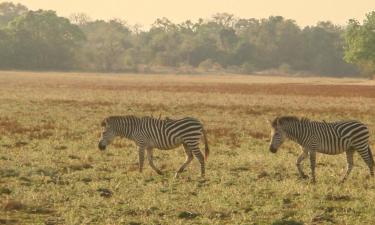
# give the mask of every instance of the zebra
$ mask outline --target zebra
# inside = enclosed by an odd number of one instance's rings
[[[154,171],[160,175],[164,174],[153,164],[153,148],[157,148],[161,150],[168,150],[176,148],[183,145],[186,156],[186,160],[175,174],[175,179],[184,170],[193,159],[193,155],[197,158],[200,164],[201,176],[205,177],[205,160],[207,160],[209,153],[208,140],[202,123],[198,120],[194,118],[188,117],[176,120],[168,118],[164,119],[159,119],[147,116],[143,117],[139,117],[131,115],[127,115],[125,116],[111,116],[104,119],[101,124],[102,128],[102,133],[99,141],[98,148],[103,151],[111,142],[116,136],[127,138],[135,142],[138,147],[139,161],[139,170],[141,173],[143,169],[145,149],[147,152],[147,157],[149,164]],[[202,136],[205,146],[205,156],[201,153],[199,146]]]
[[[353,168],[353,157],[354,151],[358,152],[367,165],[370,171],[370,175],[374,177],[374,161],[369,144],[369,131],[366,125],[358,121],[352,120],[348,120],[332,122],[321,121],[313,121],[306,118],[299,118],[292,116],[283,116],[281,117],[276,117],[271,123],[271,139],[269,149],[272,153],[276,153],[278,149],[284,141],[287,138],[299,144],[302,150],[302,154],[299,155],[296,164],[299,174],[301,178],[309,178],[304,173],[302,169],[302,163],[305,158],[309,156],[312,179],[311,179],[314,184],[315,182],[316,152],[331,155],[336,155],[345,152],[347,160],[347,169],[345,175],[341,181],[342,183],[347,179]]]

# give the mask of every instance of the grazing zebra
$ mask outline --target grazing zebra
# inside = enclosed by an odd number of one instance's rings
[[[301,163],[309,154],[312,177],[312,182],[316,182],[315,181],[316,152],[332,155],[336,155],[345,152],[347,159],[347,171],[341,182],[345,181],[349,175],[353,167],[353,157],[354,151],[359,151],[358,152],[367,165],[370,171],[370,175],[374,176],[373,166],[375,165],[369,144],[369,132],[367,127],[363,123],[352,120],[332,122],[330,123],[326,122],[312,121],[306,118],[301,118],[286,116],[275,118],[270,125],[272,126],[271,139],[269,149],[272,153],[276,153],[278,149],[284,141],[287,138],[299,144],[303,150],[302,154],[298,157],[296,164],[299,174],[303,179],[308,177],[303,173]]]
[[[169,118],[164,119],[158,119],[151,117],[139,117],[128,115],[130,116],[111,116],[104,119],[102,123],[103,131],[98,146],[100,150],[105,150],[107,145],[110,144],[114,137],[118,136],[133,140],[139,148],[139,171],[142,173],[144,161],[144,152],[147,151],[147,157],[149,164],[160,176],[163,173],[153,164],[153,148],[157,148],[163,150],[168,150],[176,148],[182,144],[186,154],[186,159],[175,175],[176,178],[188,165],[192,160],[194,155],[200,163],[201,175],[203,178],[205,174],[205,160],[209,156],[209,151],[207,139],[205,131],[201,122],[196,119],[188,117],[177,120],[173,120]],[[200,150],[199,145],[202,136],[203,136],[205,147],[205,156],[204,158]]]

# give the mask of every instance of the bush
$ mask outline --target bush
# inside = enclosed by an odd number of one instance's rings
[[[201,69],[205,71],[207,71],[213,68],[214,62],[212,59],[207,59],[203,61],[199,64],[198,68],[199,66],[199,69]]]
[[[241,65],[242,69],[241,68],[242,73],[249,74],[254,73],[256,70],[255,66],[254,65],[254,64],[247,62]]]
[[[292,72],[291,67],[290,65],[286,63],[282,63],[278,68],[279,71],[284,74],[290,74]]]

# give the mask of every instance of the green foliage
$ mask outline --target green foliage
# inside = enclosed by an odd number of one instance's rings
[[[122,21],[114,20],[108,21],[110,22],[100,21],[89,22],[82,25],[81,28],[87,38],[87,40],[82,50],[81,60],[83,69],[86,69],[102,71],[109,71],[124,70],[124,59],[126,50],[132,46],[130,38],[130,31]]]
[[[213,68],[214,62],[212,59],[207,59],[205,60],[199,64],[199,68],[200,68],[207,71]]]
[[[252,64],[248,62],[245,62],[242,66],[242,72],[245,74],[250,74],[254,72],[255,70],[256,72],[255,66]]]
[[[12,21],[15,18],[26,13],[28,11],[27,7],[21,4],[15,4],[11,2],[2,2],[4,3],[0,3],[0,28],[3,27],[7,26],[8,22]]]
[[[365,19],[362,25],[356,20],[350,20],[348,27],[345,34],[345,59],[347,62],[355,64],[359,66],[365,75],[372,76],[375,72],[375,11],[374,11],[367,14]]]
[[[101,71],[137,71],[143,67],[150,71],[154,68],[172,68],[167,71],[176,71],[182,69],[192,71],[199,71],[205,63],[211,60],[215,63],[213,71],[241,73],[252,73],[264,70],[280,70],[286,73],[299,72],[332,76],[352,75],[357,73],[357,67],[346,62],[355,64],[368,73],[374,71],[374,48],[371,44],[375,42],[374,23],[374,13],[369,13],[363,26],[352,20],[347,30],[328,22],[320,22],[315,26],[300,28],[295,21],[278,16],[261,19],[247,18],[239,18],[227,13],[219,13],[206,20],[200,19],[196,22],[188,20],[177,24],[164,17],[156,20],[149,30],[140,31],[139,26],[130,27],[126,22],[114,19],[109,21],[93,20],[83,13],[72,14],[69,19],[58,17],[54,11],[30,11],[23,5],[6,2],[0,4],[0,69],[59,69]],[[346,49],[344,62],[344,44]]]
[[[75,53],[80,44],[84,39],[84,35],[77,25],[72,25],[68,19],[62,17],[58,17],[54,11],[47,11],[40,10],[36,11],[30,11],[16,18],[8,24],[7,28],[3,32],[8,33],[8,48],[10,45],[11,49],[8,55],[4,55],[2,59],[8,59],[11,67],[22,69],[67,69],[72,68],[75,62]]]
[[[354,67],[347,64],[343,61],[343,44],[344,40],[342,38],[344,31],[341,27],[335,25],[330,22],[320,22],[314,27],[307,27],[303,30],[302,34],[305,41],[305,45],[303,59],[301,62],[301,68],[304,68],[309,71],[314,71],[319,74],[341,74],[347,71],[351,71],[355,72]]]
[[[12,42],[11,37],[8,31],[4,30],[0,30],[0,68],[9,68],[11,63],[11,60],[9,56],[13,55],[12,54],[12,48],[11,44]]]
[[[291,72],[291,68],[289,64],[284,63],[280,65],[278,69],[279,69],[280,72],[287,74]]]

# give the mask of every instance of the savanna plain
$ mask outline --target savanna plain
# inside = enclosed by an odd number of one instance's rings
[[[0,72],[0,224],[237,224],[375,224],[375,180],[368,177],[368,168],[356,153],[354,170],[345,184],[338,184],[346,169],[345,154],[335,156],[317,155],[317,183],[299,179],[295,163],[300,150],[298,146],[289,141],[280,148],[277,154],[269,153],[270,127],[266,120],[282,115],[294,115],[329,121],[345,119],[357,119],[366,123],[371,131],[370,142],[375,154],[375,82],[357,79],[301,78],[286,77],[223,75],[141,75],[62,73]],[[100,124],[103,118],[110,115],[129,115],[180,118],[186,116],[199,118],[206,128],[211,152],[206,165],[206,179],[199,178],[199,162],[195,158],[178,179],[173,179],[174,173],[185,160],[183,147],[168,151],[154,150],[155,164],[164,171],[164,176],[157,175],[146,163],[143,173],[139,173],[137,147],[129,140],[117,139],[102,153],[97,147],[101,129]],[[310,174],[309,163],[307,159],[304,163],[304,171]]]

